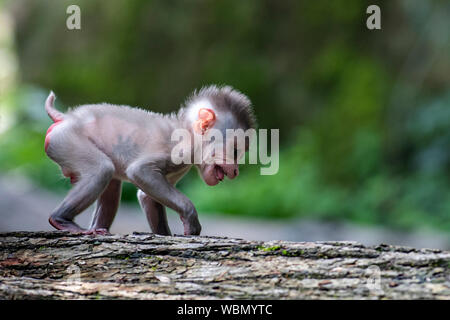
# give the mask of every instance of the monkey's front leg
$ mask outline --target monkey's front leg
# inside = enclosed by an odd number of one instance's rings
[[[145,193],[159,203],[172,209],[179,214],[184,226],[184,235],[199,235],[201,231],[201,227],[195,207],[190,200],[167,181],[164,175],[163,175],[154,167],[145,163],[143,164],[136,163],[127,168],[127,175],[130,180]]]
[[[151,197],[146,194],[141,190],[138,190],[137,195],[140,205],[142,209],[146,214],[149,224],[153,233],[161,235],[171,235],[171,232],[167,222],[167,217],[165,207],[151,198]]]

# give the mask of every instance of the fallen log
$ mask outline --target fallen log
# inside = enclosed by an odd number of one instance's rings
[[[450,299],[450,252],[434,249],[418,249],[391,245],[365,246],[355,242],[298,242],[276,241],[266,242],[214,237],[159,236],[149,233],[135,233],[130,235],[84,236],[57,231],[53,232],[20,232],[0,233],[0,299],[333,299]]]

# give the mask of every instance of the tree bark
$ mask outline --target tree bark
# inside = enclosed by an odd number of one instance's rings
[[[263,242],[214,237],[160,236],[148,233],[135,233],[131,235],[85,236],[56,231],[52,232],[16,232],[0,234],[0,299],[7,299],[240,299],[450,299],[450,252],[434,249],[419,249],[381,244],[370,248],[354,242],[293,242],[279,241]]]

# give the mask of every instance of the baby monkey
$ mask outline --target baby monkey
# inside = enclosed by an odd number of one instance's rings
[[[198,235],[202,230],[195,207],[187,197],[175,188],[176,183],[195,165],[204,181],[209,185],[214,186],[226,176],[232,180],[239,174],[238,161],[248,149],[249,141],[245,141],[244,151],[239,149],[235,138],[218,146],[219,141],[204,139],[200,140],[203,151],[199,163],[174,163],[171,150],[179,143],[171,138],[176,129],[185,129],[193,142],[196,134],[204,137],[212,129],[218,129],[225,138],[227,129],[250,129],[255,127],[255,118],[250,100],[243,94],[228,86],[222,87],[210,86],[194,92],[176,114],[164,115],[136,108],[107,104],[83,105],[64,113],[57,111],[54,107],[55,96],[52,91],[45,102],[45,109],[54,122],[47,131],[45,142],[45,150],[48,156],[60,166],[64,176],[69,177],[73,187],[61,203],[52,213],[49,219],[50,224],[57,229],[86,234],[108,234],[119,205],[123,180],[130,182],[138,188],[137,196],[140,204],[147,217],[152,232],[163,235],[171,235],[167,220],[165,207],[169,207],[179,214],[183,224],[185,235]],[[97,199],[97,203],[89,229],[84,229],[74,222],[74,218],[92,204]],[[196,143],[189,143],[186,152],[194,158]],[[232,144],[232,154],[224,146],[228,143]]]

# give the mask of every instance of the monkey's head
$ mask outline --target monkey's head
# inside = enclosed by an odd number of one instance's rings
[[[209,86],[193,93],[186,103],[186,112],[188,124],[191,128],[194,135],[202,136],[202,145],[201,164],[196,164],[203,179],[208,185],[212,186],[218,184],[226,176],[230,179],[234,179],[239,173],[239,169],[238,160],[244,156],[249,147],[251,137],[244,134],[248,129],[255,129],[256,125],[256,119],[250,101],[247,96],[229,86],[220,87],[214,86]]]

